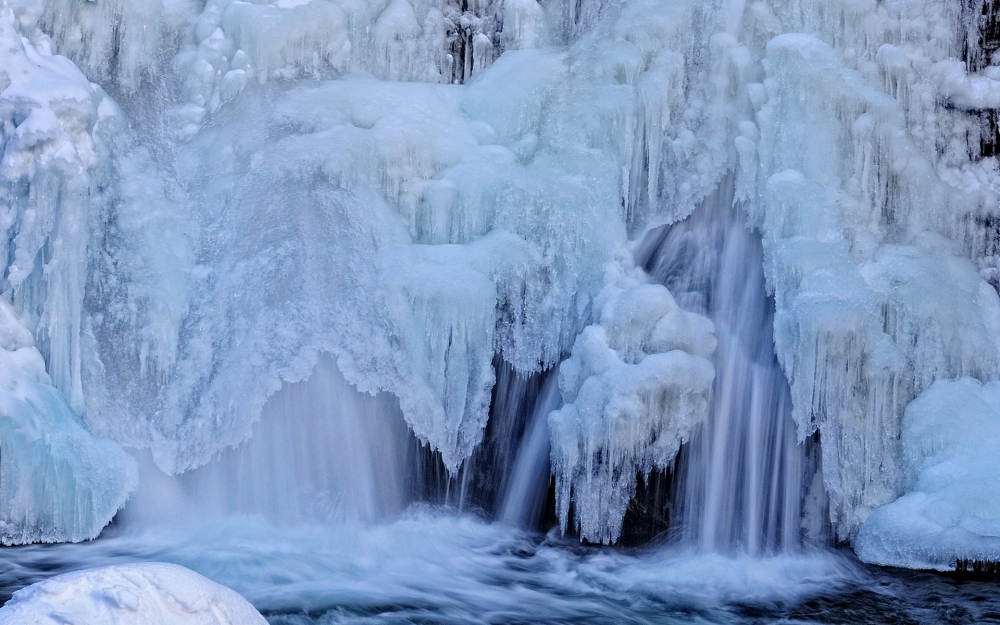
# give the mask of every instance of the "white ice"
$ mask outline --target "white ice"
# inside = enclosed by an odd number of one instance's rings
[[[637,474],[647,478],[653,469],[667,469],[694,426],[706,419],[714,371],[709,359],[717,346],[712,321],[679,308],[665,287],[652,283],[640,269],[625,271],[613,263],[607,269],[608,284],[595,301],[595,324],[584,329],[574,344],[571,356],[560,365],[559,384],[564,406],[549,415],[552,465],[556,481],[557,512],[564,532],[572,523],[582,540],[607,544],[617,541],[628,504],[635,493]],[[568,518],[572,504],[574,519]]]

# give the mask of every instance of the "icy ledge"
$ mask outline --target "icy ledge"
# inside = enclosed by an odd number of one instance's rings
[[[627,506],[635,492],[637,475],[668,467],[693,427],[707,417],[708,398],[715,372],[708,358],[717,347],[712,321],[679,308],[666,287],[652,283],[638,267],[626,272],[613,263],[609,268],[605,287],[594,303],[600,318],[577,337],[571,356],[560,365],[559,384],[565,406],[549,415],[552,465],[556,480],[556,504],[562,530],[567,531],[572,501],[576,526],[583,540],[608,544],[618,540]]]
[[[76,542],[96,537],[137,487],[138,475],[135,461],[110,439],[93,436],[86,430],[61,393],[51,385],[41,355],[34,346],[31,334],[16,318],[12,309],[6,302],[0,301],[0,544],[7,545],[37,542]]]
[[[854,543],[859,558],[869,563],[918,569],[954,570],[956,559],[1000,561],[1000,382],[983,383],[971,378],[937,381],[907,407],[902,426],[903,463],[906,475],[915,476],[915,481],[905,495],[873,512],[862,526]]]
[[[144,563],[85,570],[57,576],[18,591],[0,611],[0,625],[50,625],[70,623],[77,625],[112,625],[141,623],[145,625],[266,625],[266,621],[249,602],[232,590],[209,580],[196,573],[178,565],[162,563]]]

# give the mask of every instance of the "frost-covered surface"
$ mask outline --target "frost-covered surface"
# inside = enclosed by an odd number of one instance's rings
[[[855,551],[864,561],[882,565],[927,569],[954,570],[957,559],[1000,561],[1000,454],[1000,382],[983,383],[971,378],[938,381],[907,407],[902,426],[903,468],[906,476],[912,476],[905,495],[873,512],[861,527],[855,542]]]
[[[79,625],[120,625],[140,623],[148,625],[264,625],[266,621],[249,602],[234,591],[179,565],[164,563],[144,563],[140,564],[122,564],[58,575],[18,591],[0,611],[0,624],[19,625],[52,625],[68,623]]]
[[[607,285],[595,301],[595,324],[586,327],[576,340],[570,357],[560,365],[559,384],[564,406],[549,415],[558,514],[563,531],[568,528],[571,503],[574,511],[573,522],[582,539],[606,543],[617,542],[628,503],[635,493],[637,474],[648,476],[653,469],[666,469],[694,426],[706,418],[714,371],[709,359],[716,346],[711,320],[680,309],[664,286],[650,283],[648,277],[637,268],[626,272],[616,265],[609,265]]]
[[[3,273],[3,291],[13,291],[15,305],[29,317],[29,324],[42,341],[52,382],[69,398],[75,410],[83,409],[80,342],[89,224],[93,196],[97,194],[93,174],[99,164],[101,147],[95,128],[117,108],[98,86],[92,85],[68,59],[53,55],[51,40],[35,24],[42,6],[34,2],[4,3],[0,9],[0,143],[3,149],[0,161],[0,226],[6,234],[0,240],[0,255],[8,260]]]
[[[51,386],[41,355],[35,347],[31,334],[16,318],[10,305],[0,299],[0,544],[6,545],[36,542],[80,541],[96,537],[138,486],[138,474],[134,460],[113,441],[90,434],[59,391]]]

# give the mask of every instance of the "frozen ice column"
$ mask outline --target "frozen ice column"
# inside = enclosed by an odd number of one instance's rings
[[[552,444],[551,458],[556,481],[557,510],[563,532],[569,527],[571,501],[576,525],[583,540],[608,544],[617,541],[628,504],[635,491],[637,475],[668,467],[695,425],[706,419],[714,368],[707,358],[716,348],[713,323],[705,317],[681,310],[665,287],[652,283],[638,267],[626,272],[612,264],[608,270],[608,283],[594,303],[599,323],[586,327],[577,338],[570,357],[560,367],[559,384],[565,406],[549,415]]]
[[[51,386],[41,355],[33,345],[31,334],[16,318],[13,310],[6,302],[0,301],[0,543],[7,545],[40,542],[80,541],[96,537],[137,487],[138,477],[135,461],[110,439],[91,435],[57,389]]]

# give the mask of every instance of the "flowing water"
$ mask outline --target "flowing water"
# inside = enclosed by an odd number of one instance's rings
[[[753,554],[794,551],[800,544],[804,471],[807,466],[807,446],[796,439],[788,385],[774,352],[772,332],[774,305],[766,293],[761,242],[734,203],[732,180],[728,178],[691,218],[648,236],[637,254],[652,276],[667,286],[682,306],[712,318],[718,343],[715,359],[716,376],[709,419],[693,436],[679,463],[682,471],[678,496],[681,518],[678,529],[683,541],[707,551],[738,551]]]

